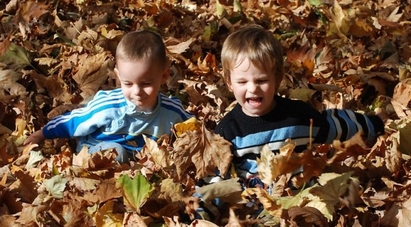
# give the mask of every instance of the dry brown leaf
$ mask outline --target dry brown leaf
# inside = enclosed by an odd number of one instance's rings
[[[370,150],[365,143],[364,139],[363,138],[363,132],[359,130],[354,136],[347,140],[343,142],[336,140],[333,141],[333,145],[337,151],[328,161],[329,164],[340,161],[344,160],[348,157],[352,157],[356,158],[359,156],[369,154]]]
[[[279,176],[283,174],[291,173],[300,168],[305,161],[306,153],[298,153],[294,152],[295,144],[294,145],[291,140],[290,142],[279,149],[279,154],[274,154],[269,148],[266,144],[262,149],[260,156],[257,160],[258,165],[257,169],[260,175],[260,179],[267,185],[271,185],[272,182]]]
[[[91,154],[91,156],[88,160],[88,161],[86,169],[93,170],[99,170],[104,169],[110,166],[114,163],[115,158],[117,157],[117,152],[114,150],[116,149],[109,149],[101,151]]]
[[[400,226],[402,227],[411,226],[411,198],[408,198],[406,201],[402,202],[397,202],[393,203],[391,207],[387,209],[386,213],[384,215],[381,220],[381,224],[385,226]]]
[[[78,153],[73,156],[73,160],[72,164],[73,166],[77,166],[85,168],[88,166],[88,160],[89,160],[91,156],[88,152],[88,149],[85,145]]]
[[[291,220],[290,221],[291,226],[307,226],[325,227],[329,226],[327,219],[324,216],[318,209],[311,207],[299,207],[296,206],[289,208],[287,212]]]
[[[201,131],[188,131],[180,136],[182,137],[177,138],[173,145],[174,149],[174,160],[176,167],[178,177],[188,174],[190,166],[194,166],[196,170],[195,177],[197,179],[201,179],[209,175],[215,175],[217,168],[222,176],[227,172],[230,165],[231,164],[232,154],[230,149],[231,143],[227,141],[220,136],[206,129],[203,124]]]
[[[92,220],[92,216],[91,218],[87,211],[86,213],[84,210],[86,207],[84,207],[78,204],[77,201],[73,200],[69,200],[66,204],[63,204],[63,208],[61,212],[62,216],[64,217],[64,221],[66,226],[81,226],[79,225],[89,226],[94,224],[94,220]]]
[[[174,164],[170,154],[171,147],[168,146],[168,136],[166,139],[165,136],[161,138],[156,141],[150,138],[149,138],[143,134],[144,142],[145,140],[145,145],[143,148],[143,150],[151,155],[151,157],[157,165],[162,166],[160,167],[165,168],[173,165]]]
[[[79,55],[79,62],[78,70],[73,77],[73,78],[77,83],[82,91],[81,95],[86,101],[93,97],[100,87],[107,81],[109,69],[110,70],[114,68],[114,63],[112,59],[110,54],[106,52],[102,52],[92,56],[86,55]]]
[[[107,179],[102,179],[98,185],[97,184],[97,189],[94,191],[88,192],[90,191],[84,191],[84,195],[82,198],[87,201],[98,204],[103,203],[110,200],[122,197],[123,195],[122,191],[117,187],[116,186],[116,179],[114,178],[111,178]]]
[[[242,190],[243,190],[238,178],[233,178],[231,179],[225,180],[211,184],[200,187],[196,189],[196,194],[201,195],[200,198],[207,203],[212,201],[216,198],[217,198],[223,202],[228,202],[228,203],[233,205],[241,201],[241,196]]]
[[[258,198],[259,202],[263,205],[265,210],[266,210],[272,215],[276,217],[281,217],[282,213],[283,212],[281,203],[277,203],[277,200],[269,195],[265,189],[257,188],[246,188],[242,193],[242,195],[243,199],[248,200]]]
[[[161,182],[161,186],[160,190],[161,194],[160,197],[163,198],[168,199],[173,202],[176,201],[181,200],[183,197],[183,188],[181,184],[173,181],[173,179],[169,178],[171,179],[165,179]]]

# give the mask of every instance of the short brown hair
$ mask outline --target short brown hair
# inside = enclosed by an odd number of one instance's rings
[[[223,72],[223,76],[226,82],[230,84],[230,71],[236,66],[239,56],[241,55],[249,59],[254,66],[269,73],[273,73],[277,82],[276,90],[277,90],[284,76],[282,46],[272,33],[257,25],[252,25],[250,26],[244,27],[230,34],[224,42],[222,49],[221,57]]]
[[[165,45],[161,36],[154,32],[146,30],[140,30],[128,33],[123,36],[116,49],[116,61],[121,60],[131,61],[145,59],[149,59],[155,61],[157,61],[159,66],[165,66],[168,62]]]

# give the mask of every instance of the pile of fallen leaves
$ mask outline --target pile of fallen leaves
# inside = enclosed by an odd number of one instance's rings
[[[0,226],[367,226],[411,226],[410,174],[411,135],[411,92],[410,65],[411,57],[410,28],[411,6],[404,1],[384,0],[379,1],[321,0],[296,1],[290,0],[241,1],[237,0],[206,1],[172,0],[142,1],[77,0],[21,1],[0,2]],[[261,152],[258,170],[264,183],[276,185],[272,193],[259,188],[242,191],[230,166],[229,143],[211,131],[232,105],[233,98],[221,79],[220,51],[222,43],[230,32],[250,23],[257,23],[269,30],[281,41],[284,51],[286,77],[279,92],[286,97],[304,100],[319,110],[326,108],[349,108],[356,111],[379,114],[385,120],[386,134],[380,137],[372,147],[366,147],[360,134],[345,142],[336,141],[329,145],[313,145],[302,153],[293,153],[294,145],[291,140],[276,156],[265,147]],[[162,92],[179,97],[196,118],[176,125],[170,134],[155,141],[146,138],[146,145],[135,163],[121,165],[113,161],[117,153],[111,150],[89,155],[86,149],[75,154],[72,140],[49,140],[44,144],[21,145],[25,138],[55,116],[83,105],[100,89],[111,89],[119,86],[113,72],[115,47],[124,34],[137,29],[150,29],[159,32],[165,41],[172,64],[170,78]],[[231,179],[196,189],[199,179],[213,173],[216,169],[233,174]],[[292,179],[290,173],[302,166],[305,171]],[[319,182],[309,187],[303,184],[314,177]],[[212,203],[217,197],[222,205],[217,208]],[[265,209],[258,215],[254,215],[261,205]],[[290,184],[301,189],[294,191]],[[208,220],[197,220],[196,215]],[[201,200],[192,194],[201,195]]]

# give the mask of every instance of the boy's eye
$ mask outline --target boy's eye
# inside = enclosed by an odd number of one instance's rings
[[[145,82],[140,85],[144,86],[149,86],[153,83],[149,82]]]
[[[261,80],[257,80],[258,85],[259,84],[265,83],[269,80],[263,79]]]

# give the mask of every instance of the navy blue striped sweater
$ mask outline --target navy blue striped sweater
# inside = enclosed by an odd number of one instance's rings
[[[384,125],[381,119],[376,116],[368,116],[350,110],[332,109],[326,110],[321,113],[303,101],[292,100],[278,96],[275,96],[276,107],[270,112],[265,115],[257,117],[246,116],[238,103],[222,120],[215,129],[215,132],[232,143],[233,160],[238,176],[244,179],[248,179],[254,177],[258,174],[256,160],[263,146],[267,144],[274,153],[286,144],[286,139],[291,139],[296,145],[295,151],[300,152],[306,150],[310,139],[310,121],[312,118],[313,126],[312,131],[313,143],[330,143],[334,140],[344,141],[350,138],[360,130],[362,130],[367,139],[371,141],[384,131]]]

